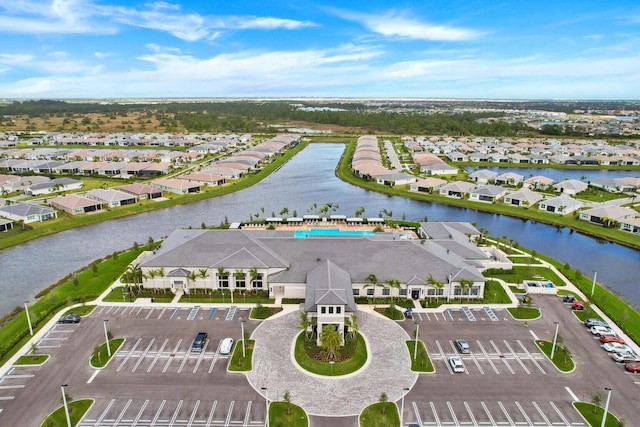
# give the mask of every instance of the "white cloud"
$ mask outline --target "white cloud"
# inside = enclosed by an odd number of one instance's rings
[[[232,28],[241,29],[262,29],[266,30],[283,29],[293,30],[302,28],[315,26],[315,24],[309,21],[302,21],[269,17],[239,17],[235,23],[232,21],[227,25]]]
[[[392,11],[380,15],[366,14],[347,11],[336,9],[327,9],[344,19],[357,22],[374,32],[390,38],[398,38],[413,39],[435,41],[460,41],[474,39],[481,36],[482,32],[474,30],[439,24],[433,24],[419,21],[415,19],[407,17],[408,12],[398,13],[400,12]]]

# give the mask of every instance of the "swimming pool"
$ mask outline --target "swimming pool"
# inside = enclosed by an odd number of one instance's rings
[[[320,229],[300,230],[294,231],[294,238],[305,238],[317,236],[359,236],[374,235],[373,231],[353,230],[343,230],[336,228],[330,228],[326,229]]]

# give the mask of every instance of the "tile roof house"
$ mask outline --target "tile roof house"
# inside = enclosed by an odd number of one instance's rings
[[[479,184],[487,184],[493,181],[499,174],[495,172],[487,169],[481,169],[469,174],[469,179]]]
[[[171,178],[167,179],[161,178],[162,179],[157,179],[151,182],[151,185],[163,191],[167,191],[176,194],[182,194],[197,193],[201,191],[201,183],[193,183],[186,180]]]
[[[410,191],[433,193],[435,189],[438,190],[441,186],[447,183],[447,181],[442,179],[437,178],[433,178],[429,177],[431,178],[427,178],[419,180],[414,183],[410,184]]]
[[[471,191],[475,188],[474,184],[462,181],[456,181],[443,185],[439,190],[440,194],[448,197],[459,198],[463,198]]]
[[[510,204],[516,206],[520,206],[529,207],[534,205],[544,198],[542,195],[527,188],[522,188],[521,190],[515,191],[511,193],[506,195],[504,198],[505,203]]]
[[[553,185],[554,190],[561,193],[570,195],[574,195],[580,193],[588,188],[588,184],[578,180],[574,179],[568,179],[570,180],[565,180]]]
[[[539,203],[539,209],[547,212],[554,213],[561,215],[565,215],[569,213],[573,212],[579,209],[583,206],[583,203],[579,201],[574,199],[567,195],[563,195],[561,196],[552,198],[544,200]]]
[[[97,200],[105,204],[109,207],[116,207],[123,206],[131,204],[135,204],[137,202],[137,198],[130,193],[114,189],[94,189],[87,192],[86,196],[91,199]]]
[[[469,192],[469,200],[477,201],[482,202],[493,203],[501,198],[506,194],[507,194],[508,190],[503,187],[494,185],[488,185],[484,186],[480,186],[474,189]]]
[[[149,199],[153,199],[162,197],[162,191],[157,188],[147,184],[139,183],[134,183],[130,184],[124,185],[118,188],[123,191],[131,194],[135,196],[140,200]]]
[[[55,197],[48,202],[53,207],[73,215],[94,212],[102,210],[102,202],[77,194],[68,194],[70,195],[59,196]]]
[[[594,208],[585,210],[580,212],[579,219],[605,226],[610,226],[616,222],[628,219],[634,218],[639,214],[634,210],[629,208],[617,206],[600,206]]]
[[[28,187],[24,190],[25,194],[32,196],[43,195],[79,189],[84,185],[82,181],[70,178],[57,178],[46,182],[34,184]]]

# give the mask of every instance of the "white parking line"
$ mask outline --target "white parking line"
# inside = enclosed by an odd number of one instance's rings
[[[0,396],[0,401],[7,400],[12,400],[16,397],[14,396],[2,396],[1,398]],[[1,408],[0,410],[1,412]]]
[[[155,338],[153,338],[147,347],[143,352],[134,366],[131,372],[135,372],[142,362],[144,361],[149,350],[155,342]]]
[[[497,426],[496,422],[495,421],[487,407],[484,401],[481,401],[481,405],[485,411],[485,412],[488,417],[490,421],[492,426]]]
[[[132,399],[129,399],[120,413],[113,424],[115,426],[116,426],[120,423],[126,412],[126,411],[132,402]]]
[[[112,399],[99,417],[96,421],[95,425],[100,425],[115,402],[115,399]]]
[[[412,404],[418,425],[422,426],[422,421],[419,412],[416,402],[412,402]],[[439,426],[441,425],[432,402],[431,401],[431,405],[436,421],[437,421]]]
[[[414,316],[418,315],[417,316],[422,323],[423,320],[421,314],[422,313],[417,312],[413,312],[413,316]]]
[[[214,401],[211,408],[209,416],[206,423],[206,427],[210,427],[213,421],[213,419],[215,411],[217,405],[217,401]]]
[[[187,427],[191,427],[192,426],[197,413],[197,410],[200,403],[200,400],[197,400],[192,411],[192,413],[188,421],[187,426]]]
[[[510,372],[511,374],[515,375],[515,373],[506,359],[495,343],[491,339],[490,342],[499,358],[503,361],[504,364]]]
[[[175,423],[181,407],[183,403],[183,400],[180,400],[169,423],[169,427],[172,427]]]
[[[97,369],[91,376],[87,382],[87,384],[88,384],[92,383],[95,378],[100,372],[102,370]]]
[[[564,418],[564,416],[554,403],[555,402],[550,401],[549,403],[554,410],[555,410],[558,415],[563,421],[567,426],[571,425],[571,424],[565,416]]]
[[[234,401],[231,401],[227,416],[225,422],[224,426],[227,427],[229,426],[232,414],[233,407],[234,405]]]
[[[547,425],[551,426],[552,424],[546,416],[542,410],[541,410],[536,402],[532,402],[532,404],[536,409],[541,416],[547,424]]]
[[[537,341],[538,339],[538,338],[534,331],[530,330],[529,331],[531,335],[532,335],[533,339]]]
[[[155,415],[150,424],[150,427],[155,427],[156,424],[160,416],[162,410],[165,404],[166,404],[166,400],[162,400],[162,401]]]
[[[187,349],[184,354],[182,362],[179,367],[177,372],[180,373],[181,373],[187,361],[190,357],[191,356],[190,351],[190,349]]]
[[[25,385],[23,384],[21,385],[8,385],[0,386],[0,390],[18,389],[21,389],[25,387]]]
[[[470,357],[473,361],[482,375],[484,375],[484,371],[480,365],[477,359],[473,353],[471,351],[470,353]]]
[[[527,425],[532,426],[533,426],[533,424],[531,420],[527,415],[517,400],[515,403],[518,408],[525,419],[527,423]]]
[[[565,387],[566,392],[567,391],[574,401],[578,401],[580,400],[569,387]]]
[[[470,407],[466,401],[465,400],[464,405],[471,419],[474,426],[478,426],[478,424],[472,412]]]
[[[479,340],[476,341],[476,342],[478,346],[481,350],[483,354],[492,367],[495,373],[499,375],[500,373],[498,369],[496,367],[492,359],[488,353],[486,351]]]
[[[454,422],[454,425],[460,425],[450,402],[448,400],[446,403]]]
[[[212,373],[214,366],[219,357],[218,349],[217,348],[212,359],[212,361],[208,371],[208,373]]]
[[[149,319],[149,318],[153,312],[154,310],[154,308],[150,308],[149,311],[150,312],[146,315],[145,319]]]
[[[530,359],[541,372],[542,374],[546,374],[546,373],[536,359],[535,355],[528,350],[519,339],[517,342]]]
[[[127,352],[125,356],[123,361],[120,364],[117,369],[117,372],[120,372],[136,348],[142,340],[142,338],[138,338],[138,339],[130,351]]]
[[[150,365],[147,369],[147,373],[149,373],[153,368],[161,356],[162,353],[164,348],[168,342],[169,340],[170,339],[165,339],[165,340],[160,349],[159,349]]]
[[[158,319],[160,319],[163,315],[167,308],[165,307],[163,307],[160,313],[157,318]]]
[[[503,412],[509,423],[509,425],[515,425],[512,419],[509,414],[506,410],[502,402],[500,401],[498,401],[498,405],[501,409]]]
[[[210,341],[208,340],[207,340],[198,358],[195,366],[193,370],[194,375],[197,371],[205,355],[206,350],[208,345]]]
[[[162,373],[166,373],[167,370],[174,357],[173,355],[175,355],[182,341],[182,337],[178,342],[176,346],[170,355],[162,371]]]
[[[441,358],[442,356],[443,360],[445,358],[445,354],[438,340],[435,341],[435,342],[439,352]]]
[[[503,340],[503,341],[505,345],[513,356],[513,357],[520,365],[527,374],[530,374],[530,371],[528,369],[516,352],[515,352],[507,341],[508,340]]]
[[[248,401],[247,407],[243,424],[243,427],[247,427],[249,422],[250,413],[251,409],[252,401]]]

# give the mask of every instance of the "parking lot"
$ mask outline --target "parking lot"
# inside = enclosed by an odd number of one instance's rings
[[[128,305],[99,307],[79,324],[54,324],[38,342],[39,352],[52,354],[50,360],[41,367],[13,367],[0,381],[0,425],[24,425],[26,413],[30,418],[28,425],[35,424],[60,404],[60,384],[68,384],[66,390],[74,398],[92,397],[96,401],[80,425],[84,427],[113,426],[263,426],[265,413],[265,400],[242,375],[226,372],[229,356],[219,354],[220,342],[226,337],[241,338],[241,320],[248,318],[249,310],[235,307],[204,308],[196,304],[185,308]],[[424,342],[435,368],[435,373],[420,375],[404,399],[404,424],[415,423],[424,426],[586,426],[585,422],[572,407],[573,400],[589,400],[592,393],[610,386],[614,389],[610,410],[630,420],[638,409],[635,397],[640,389],[640,375],[626,373],[622,365],[614,363],[599,343],[556,297],[536,297],[536,305],[542,308],[544,318],[527,323],[513,320],[506,310],[482,309],[446,310],[442,313],[419,313],[400,324],[410,337],[419,326],[419,339]],[[576,372],[561,374],[534,345],[535,338],[551,340],[555,320],[560,323],[560,332],[576,363]],[[104,342],[104,325],[117,337],[125,337],[125,342],[105,369],[97,371],[89,367],[88,361],[95,345]],[[201,352],[190,351],[193,338],[200,331],[208,332],[208,338]],[[461,356],[465,373],[453,373],[447,360],[453,355]],[[459,337],[469,343],[469,354],[459,354],[454,342]],[[244,324],[248,331],[255,329],[259,322],[249,320]],[[341,419],[335,418],[332,425],[340,425]]]

